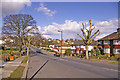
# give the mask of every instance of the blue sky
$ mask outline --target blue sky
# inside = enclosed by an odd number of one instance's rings
[[[101,38],[115,31],[116,31],[117,27],[118,11],[118,3],[116,2],[44,2],[42,3],[38,2],[22,3],[12,4],[14,3],[9,4],[10,2],[8,3],[8,6],[4,6],[6,3],[3,4],[3,13],[4,16],[11,14],[20,14],[18,13],[24,14],[28,14],[32,15],[35,20],[37,21],[37,25],[41,34],[51,34],[49,35],[43,35],[47,38],[56,38],[60,39],[60,35],[57,31],[58,29],[63,30],[64,38],[64,39],[71,38],[79,38],[76,34],[76,33],[80,33],[80,27],[82,22],[88,22],[91,18],[96,27],[96,31],[98,29],[100,29],[101,33],[98,37],[97,39]],[[4,13],[5,12],[8,10],[9,8],[9,12],[8,13]],[[15,10],[12,8],[16,8]],[[107,32],[106,30],[107,28]],[[13,6],[14,5],[16,6]]]
[[[40,5],[40,3],[38,2],[33,2],[31,6],[32,7],[29,7],[25,6],[24,9],[23,9],[18,13],[24,13],[31,14],[37,22],[38,25],[41,26],[46,26],[52,23],[52,22],[56,22],[60,24],[64,23],[65,20],[70,20],[81,21],[90,20],[88,19],[100,20],[100,21],[113,19],[118,17],[118,7],[117,2],[44,2],[44,6],[45,4],[47,8],[51,10],[55,10],[56,12],[52,17],[50,16],[45,15],[43,11],[39,12],[36,10]]]

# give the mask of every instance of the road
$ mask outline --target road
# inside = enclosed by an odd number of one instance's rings
[[[118,78],[118,65],[116,64],[104,63],[92,61],[76,59],[64,57],[56,57],[44,54],[42,54],[36,53],[36,49],[35,48],[31,48],[31,52],[29,52],[36,55],[31,56],[29,60],[27,78],[32,78],[30,79],[35,78]]]

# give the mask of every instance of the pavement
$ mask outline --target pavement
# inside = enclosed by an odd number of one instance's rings
[[[8,78],[13,71],[20,65],[22,61],[25,57],[26,56],[22,56],[13,61],[6,62],[2,65],[5,67],[1,68],[0,69],[1,74],[0,74],[2,77],[3,78]]]
[[[28,67],[28,71],[27,78],[32,78],[30,79],[35,78],[118,78],[118,66],[117,64],[103,63],[99,63],[94,61],[90,61],[78,59],[75,59],[63,57],[57,57],[48,55],[44,54],[36,53],[34,48],[33,51],[31,48],[32,53],[37,55],[35,55],[30,57],[29,60]]]

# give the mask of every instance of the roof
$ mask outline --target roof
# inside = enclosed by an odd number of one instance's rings
[[[98,40],[111,40],[118,39],[118,33],[116,32],[113,33],[104,37]]]
[[[62,46],[66,46],[69,47],[71,46],[65,43],[62,43]],[[58,44],[54,46],[61,46],[61,43]]]
[[[13,39],[15,37],[9,36],[8,35],[7,39]]]
[[[77,40],[79,41],[75,41],[72,45],[85,45],[83,41],[84,40]],[[97,45],[99,43],[96,41],[92,41],[91,45]]]
[[[55,45],[59,43],[56,41],[54,42],[53,42],[49,45]]]

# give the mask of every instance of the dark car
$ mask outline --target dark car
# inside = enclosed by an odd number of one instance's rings
[[[50,51],[50,49],[45,49],[48,51]]]
[[[10,48],[6,48],[6,50],[10,50]]]
[[[41,49],[37,48],[36,52],[39,53],[41,53]]]
[[[60,57],[60,54],[59,53],[55,53],[54,56],[59,57]]]
[[[86,56],[86,51],[83,51],[83,56]]]

